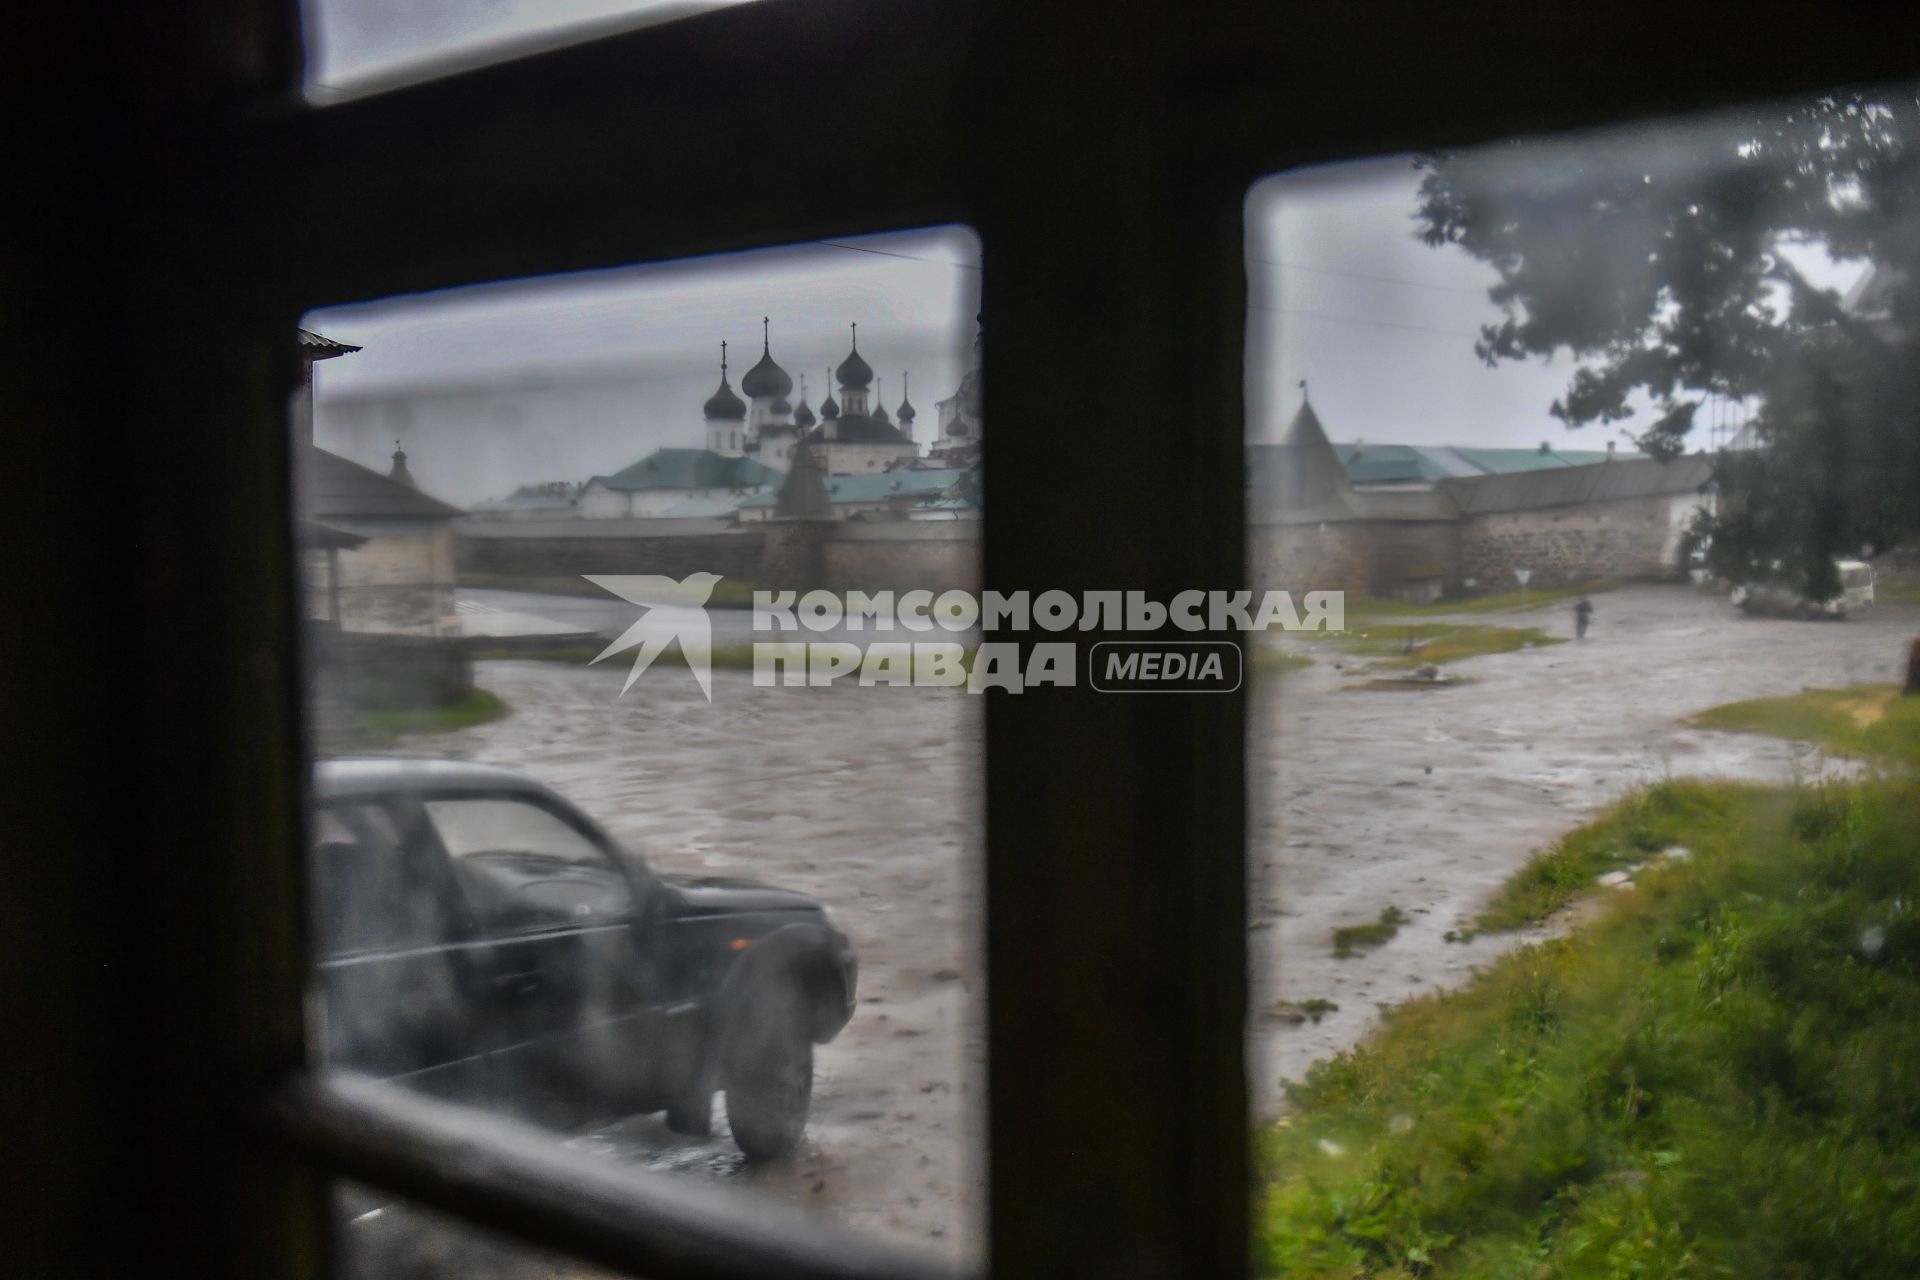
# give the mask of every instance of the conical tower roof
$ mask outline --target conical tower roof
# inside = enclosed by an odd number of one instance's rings
[[[1310,522],[1352,518],[1354,513],[1352,484],[1313,407],[1303,394],[1301,405],[1274,448],[1262,450],[1261,474],[1255,476],[1257,508],[1278,516],[1283,522]]]
[[[804,440],[795,446],[791,462],[776,501],[773,518],[779,520],[829,520],[834,518],[833,505],[826,486],[824,473],[809,444]]]

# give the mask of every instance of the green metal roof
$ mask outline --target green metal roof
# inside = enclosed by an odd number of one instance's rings
[[[651,455],[612,475],[593,477],[607,488],[628,491],[668,489],[720,489],[737,490],[777,483],[781,474],[755,460],[692,448],[661,448]]]
[[[963,469],[905,469],[871,474],[825,476],[824,481],[830,499],[837,504],[859,504],[882,503],[898,499],[914,499],[940,494],[953,487],[967,472]],[[778,496],[767,491],[748,497],[739,504],[741,508],[774,506]]]
[[[1492,474],[1507,474],[1638,458],[1642,455],[1626,451],[1585,450],[1390,444],[1352,442],[1333,445],[1351,481],[1356,485],[1429,484],[1443,479]]]
[[[1529,471],[1547,470],[1607,461],[1609,456],[1605,451],[1583,450],[1563,450],[1532,448],[1473,448],[1463,447],[1452,450],[1489,474],[1507,474]],[[1625,460],[1638,454],[1615,454],[1616,460]]]

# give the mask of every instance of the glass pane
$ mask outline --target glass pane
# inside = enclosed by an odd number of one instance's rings
[[[326,1065],[546,1126],[561,1140],[651,1176],[709,1179],[967,1260],[979,1256],[983,1209],[984,972],[980,941],[980,701],[965,688],[969,626],[889,637],[860,594],[971,592],[979,558],[979,243],[964,229],[939,229],[343,307],[308,315],[299,339],[311,375],[296,407],[316,795],[312,863],[316,948],[309,1034]],[[867,679],[885,648],[942,651],[963,682]],[[854,666],[829,672],[785,654],[806,643]],[[831,606],[835,619],[807,632],[795,598]]]
[[[1344,629],[1256,636],[1252,1067],[1264,1165],[1258,1245],[1267,1272],[1286,1275],[1895,1274],[1915,1265],[1912,1238],[1866,1225],[1915,1169],[1911,1012],[1920,993],[1903,948],[1920,837],[1912,821],[1915,609],[1908,547],[1919,525],[1920,99],[1902,87],[1842,94],[1650,127],[1328,167],[1267,178],[1248,197],[1250,558],[1261,588],[1344,593]]]
[[[747,0],[438,0],[395,5],[378,0],[304,0],[308,99],[318,103],[337,101],[412,80],[508,59],[543,49],[730,6]]]
[[[443,1277],[458,1277],[462,1280],[612,1280],[617,1275],[473,1226],[417,1204],[357,1183],[342,1183],[333,1196],[333,1228],[339,1280],[439,1280]]]

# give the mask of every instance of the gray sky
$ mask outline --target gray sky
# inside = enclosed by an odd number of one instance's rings
[[[728,341],[732,386],[761,356],[761,317],[771,318],[771,352],[819,408],[828,374],[850,351],[850,323],[859,323],[859,349],[876,373],[890,413],[899,406],[908,373],[921,441],[933,440],[935,402],[952,394],[972,357],[981,273],[981,245],[966,229],[945,228],[454,290],[316,311],[305,326],[365,350],[315,365],[316,442],[382,470],[398,440],[424,489],[463,504],[501,495],[523,483],[586,478],[622,468],[662,446],[703,445],[702,405],[719,383],[720,342]]]
[[[1568,429],[1548,412],[1577,367],[1570,356],[1487,367],[1472,351],[1480,326],[1500,318],[1486,291],[1497,279],[1493,269],[1452,246],[1429,247],[1414,237],[1418,176],[1406,155],[1277,175],[1255,185],[1247,201],[1250,300],[1248,386],[1250,439],[1273,438],[1299,405],[1298,383],[1305,378],[1318,416],[1332,439],[1396,443],[1531,446],[1545,441],[1564,448],[1602,449],[1609,438],[1625,448],[1653,419],[1645,410],[1625,423]],[[1685,128],[1636,135],[1626,131],[1604,136],[1605,148],[1580,155],[1587,168],[1672,156],[1677,142],[1691,164]],[[1817,247],[1780,246],[1810,280],[1844,291],[1863,270],[1860,264],[1835,263]]]
[[[1596,431],[1568,432],[1547,413],[1573,367],[1568,360],[1488,369],[1472,352],[1479,325],[1496,315],[1485,294],[1496,273],[1455,248],[1430,248],[1413,238],[1417,177],[1405,156],[1276,176],[1256,185],[1247,202],[1249,289],[1249,437],[1272,439],[1292,416],[1299,403],[1298,383],[1306,378],[1316,411],[1332,438],[1390,443],[1534,445],[1546,439],[1572,447],[1605,448]]]

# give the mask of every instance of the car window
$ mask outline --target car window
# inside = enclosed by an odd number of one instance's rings
[[[447,939],[447,921],[443,901],[418,854],[405,850],[390,813],[377,802],[323,805],[315,813],[313,864],[318,931],[323,952],[332,953],[433,945]]]
[[[429,799],[422,804],[482,922],[495,927],[525,928],[619,917],[631,907],[631,894],[624,878],[600,846],[553,810],[520,798],[463,796]]]

